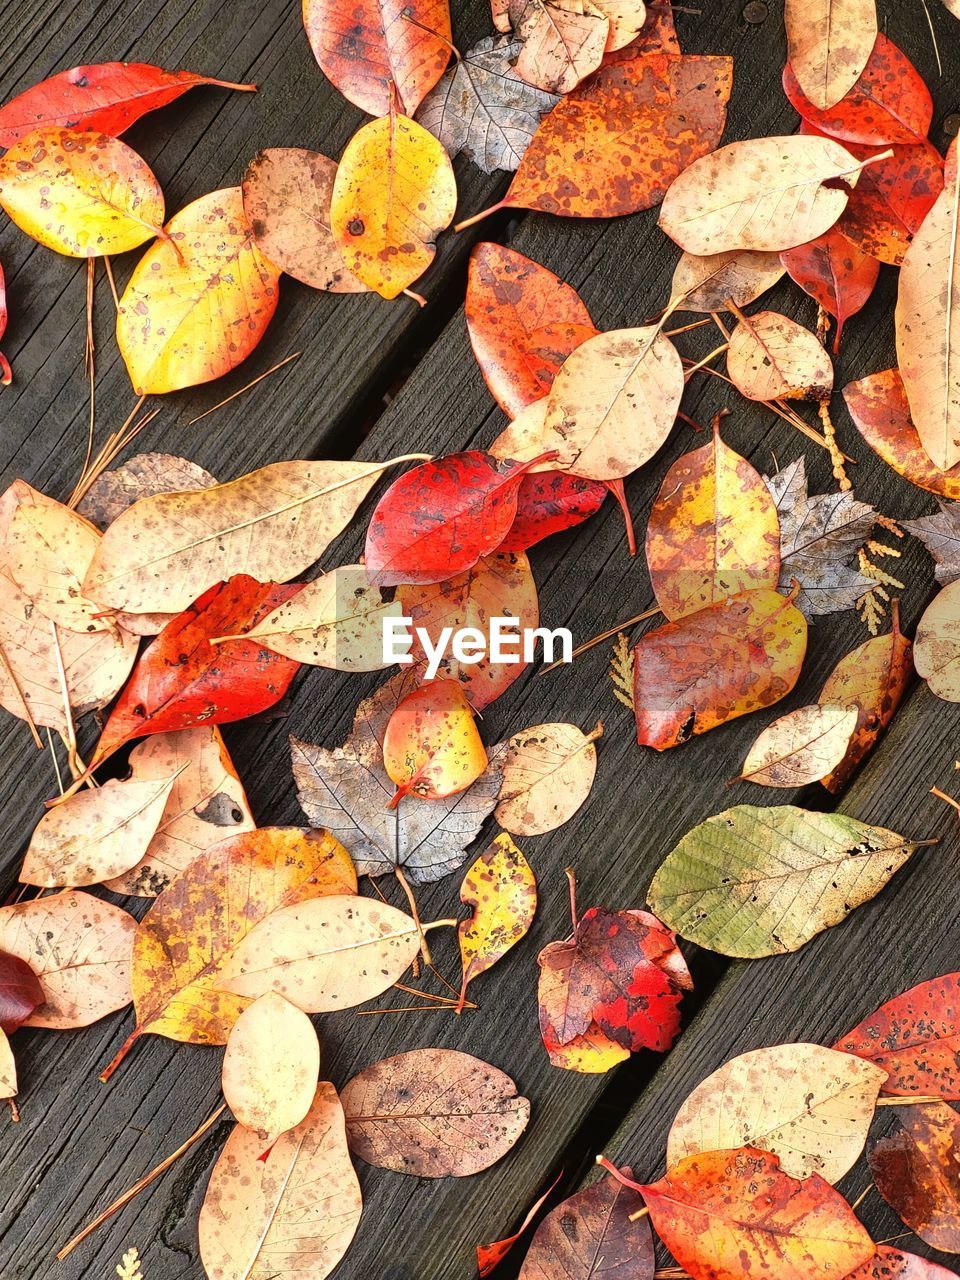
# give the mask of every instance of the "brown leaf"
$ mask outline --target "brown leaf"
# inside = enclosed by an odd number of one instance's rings
[[[870,1170],[878,1190],[911,1230],[934,1249],[960,1254],[960,1115],[945,1102],[897,1108],[902,1127],[893,1136],[876,1140],[869,1153]]]
[[[684,297],[679,310],[709,312],[729,310],[730,302],[741,308],[752,302],[774,285],[783,276],[785,269],[777,253],[746,250],[730,250],[701,257],[684,251],[673,274],[671,297]]]
[[[554,94],[567,94],[600,66],[610,33],[610,23],[602,7],[587,0],[509,0],[509,15],[515,34],[523,43],[516,65],[518,73],[529,83]]]
[[[603,731],[602,721],[587,735],[574,725],[561,722],[536,725],[516,733],[493,749],[490,761],[504,772],[495,814],[496,820],[513,835],[539,835],[555,829],[571,819],[588,798],[595,777],[597,757],[595,743]]]
[[[638,1194],[610,1176],[579,1191],[551,1210],[536,1231],[520,1273],[520,1280],[652,1280],[654,1269],[654,1248],[648,1217],[631,1221],[631,1216],[644,1207]],[[631,1168],[625,1167],[620,1171],[628,1178],[632,1177]]]
[[[931,691],[938,697],[951,702],[960,702],[960,579],[945,586],[927,607],[917,626],[914,644],[914,663],[917,673],[928,682]]]
[[[96,478],[77,507],[77,511],[98,528],[103,531],[130,506],[139,499],[161,493],[192,491],[213,487],[218,483],[210,473],[195,463],[175,455],[148,452],[134,456],[116,468],[105,471]]]
[[[772,787],[801,787],[822,779],[840,764],[846,753],[857,723],[858,709],[854,706],[827,702],[823,705],[815,704],[798,708],[771,722],[754,741],[743,764],[740,779]]]

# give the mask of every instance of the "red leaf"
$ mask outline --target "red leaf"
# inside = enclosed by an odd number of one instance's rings
[[[864,70],[854,86],[838,103],[826,110],[819,109],[804,96],[789,63],[783,70],[783,85],[786,96],[803,119],[825,134],[843,142],[861,143],[871,146],[886,144],[909,144],[926,140],[932,122],[933,106],[929,90],[908,57],[881,32],[877,37],[873,50]]]
[[[931,1247],[945,1252],[960,1253],[960,1114],[946,1102],[897,1108],[902,1127],[892,1135],[875,1141],[868,1152],[868,1162],[876,1188],[909,1228]]]
[[[523,552],[548,536],[584,522],[599,509],[607,493],[607,487],[603,483],[556,471],[546,471],[524,475],[518,491],[517,513],[512,526],[498,549],[498,553]]]
[[[0,266],[0,338],[2,338],[7,324],[7,312],[5,282],[2,266]],[[9,363],[0,351],[0,385],[9,385],[13,379]]]
[[[373,514],[367,534],[365,560],[369,581],[378,586],[442,582],[473,567],[481,557],[496,551],[515,521],[520,481],[529,468],[555,455],[544,455],[523,463],[499,459],[478,450],[448,455],[419,465],[398,478],[383,495]]]
[[[521,1235],[527,1230],[535,1217],[563,1175],[562,1169],[547,1189],[532,1205],[516,1232],[510,1236],[492,1243],[476,1246],[478,1268],[481,1280],[484,1280],[507,1255]]]
[[[0,951],[0,1029],[8,1035],[17,1030],[46,999],[38,978],[27,963],[19,957]]]
[[[220,724],[252,716],[274,705],[286,692],[300,664],[261,647],[253,641],[239,640],[210,645],[211,638],[245,632],[302,588],[302,584],[263,584],[246,575],[238,575],[209,589],[185,611],[172,619],[143,653],[104,728],[92,765],[98,765],[124,743],[138,737],[192,727],[201,724]]]
[[[240,85],[184,71],[171,72],[145,63],[110,62],[80,66],[59,73],[27,89],[0,108],[0,145],[7,149],[26,134],[41,126],[55,125],[83,129],[119,136],[144,114],[170,103],[193,87],[203,85],[250,91],[255,89],[255,85]]]
[[[879,261],[863,253],[844,235],[834,227],[816,239],[799,247],[781,252],[779,260],[793,280],[838,321],[833,348],[837,354],[845,321],[863,307],[873,291],[879,272]]]
[[[543,397],[549,390],[557,372],[568,355],[583,342],[597,334],[585,306],[575,290],[545,268],[516,251],[497,244],[482,242],[471,252],[465,308],[466,321],[473,350],[488,387],[502,409],[512,418],[529,404]]]
[[[960,972],[954,972],[923,982],[885,1003],[839,1040],[834,1048],[864,1058],[887,1070],[889,1074],[883,1093],[903,1096],[928,1095],[950,1100],[960,1100]]]

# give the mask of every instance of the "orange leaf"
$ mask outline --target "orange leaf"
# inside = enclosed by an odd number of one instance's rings
[[[460,683],[449,680],[440,680],[425,685],[408,695],[399,705],[389,720],[383,742],[383,755],[386,772],[398,788],[389,806],[395,808],[405,794],[411,793],[428,799],[441,798],[463,791],[477,779],[486,767],[487,757],[475,725],[472,711]]]

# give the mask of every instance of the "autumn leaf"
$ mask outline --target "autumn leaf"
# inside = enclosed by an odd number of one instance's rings
[[[524,855],[507,834],[500,834],[467,871],[460,889],[460,902],[472,909],[472,915],[459,923],[458,933],[462,965],[461,1007],[469,982],[492,966],[528,932],[536,912],[537,896],[535,877]]]
[[[169,71],[149,64],[132,62],[108,62],[79,66],[58,73],[32,86],[8,101],[0,110],[0,146],[8,148],[39,127],[55,126],[99,132],[117,137],[145,114],[173,101],[193,87],[205,85],[248,91],[256,89],[252,84],[235,84],[185,71]]]
[[[529,1122],[530,1102],[517,1094],[515,1083],[504,1072],[472,1056],[452,1049],[425,1048],[395,1055],[363,1069],[346,1084],[341,1095],[346,1118],[348,1143],[352,1152],[367,1163],[420,1177],[469,1176],[493,1165],[517,1142]]]
[[[93,482],[75,509],[102,532],[138,499],[161,493],[194,491],[214,487],[218,482],[208,471],[187,459],[168,454],[147,452],[133,456],[116,468],[104,471]]]
[[[856,1057],[812,1044],[800,1043],[763,1048],[734,1057],[700,1083],[685,1100],[672,1125],[668,1138],[666,1161],[668,1169],[692,1155],[747,1146],[777,1155],[784,1173],[801,1180],[815,1173],[834,1185],[853,1167],[863,1150],[885,1073]]]
[[[498,547],[498,554],[524,552],[543,539],[583,522],[598,511],[609,491],[605,484],[557,471],[536,471],[524,475],[518,491],[517,513],[509,531]]]
[[[582,1074],[603,1074],[630,1058],[630,1051],[604,1034],[595,1022],[591,1022],[586,1031],[564,1044],[560,1043],[552,1019],[554,1008],[562,1007],[565,996],[565,985],[562,969],[541,968],[538,988],[539,1022],[541,1037],[551,1065],[560,1069],[569,1070]],[[559,949],[565,944],[554,942],[553,947]]]
[[[598,334],[578,293],[554,274],[513,249],[490,242],[480,242],[471,252],[465,307],[465,315],[472,348],[489,389],[505,413],[513,419],[525,407],[545,396],[565,358],[584,341]]]
[[[960,581],[954,581],[944,587],[927,607],[917,626],[913,653],[916,672],[927,682],[930,689],[936,696],[950,702],[960,701]]]
[[[292,766],[300,803],[311,823],[328,829],[349,847],[360,874],[379,876],[400,867],[411,883],[426,883],[439,879],[458,868],[464,860],[466,847],[476,838],[485,819],[493,811],[501,786],[502,770],[492,761],[478,780],[466,790],[443,799],[426,800],[410,793],[394,811],[386,807],[396,789],[383,768],[382,742],[391,714],[416,684],[411,672],[403,671],[358,705],[350,736],[342,746],[332,750],[291,738]]]
[[[791,278],[838,322],[832,350],[837,355],[846,320],[861,310],[871,296],[879,274],[879,261],[865,254],[835,226],[810,243],[781,252],[780,259]]]
[[[906,691],[912,672],[912,644],[900,633],[899,611],[894,601],[891,632],[871,638],[840,659],[822,688],[818,701],[822,704],[853,705],[857,711],[856,727],[844,757],[821,781],[826,788],[835,794],[842,790],[861,762],[873,748],[880,735],[890,723]]]
[[[902,1107],[897,1111],[902,1127],[892,1136],[874,1141],[869,1152],[869,1166],[877,1189],[910,1229],[934,1249],[960,1254],[960,1114],[945,1102],[930,1105]]]
[[[487,764],[487,757],[473,718],[473,711],[459,682],[448,680],[435,680],[408,694],[399,704],[387,723],[382,745],[384,770],[398,788],[387,806],[394,810],[409,793],[425,799],[443,799],[466,789],[481,776]]]
[[[0,204],[21,230],[46,247],[68,256],[88,258],[130,251],[155,236],[163,236],[164,202],[162,190],[148,165],[129,146],[105,134],[50,126],[32,132],[15,142],[0,160]]]
[[[24,1025],[60,1029],[84,1027],[124,1007],[131,1002],[131,955],[137,923],[125,910],[80,891],[68,890],[0,908],[0,950],[28,964],[40,982],[44,1000],[25,1020]]]
[[[212,1172],[199,1217],[200,1257],[209,1280],[246,1280],[252,1276],[293,1277],[325,1280],[346,1253],[361,1218],[361,1192],[346,1145],[343,1111],[332,1084],[320,1082],[307,1116],[292,1130],[282,1135],[266,1154],[257,1134],[240,1123],[232,1130]]]
[[[728,597],[693,614],[646,633],[634,648],[634,700],[639,744],[662,750],[679,745],[729,720],[777,702],[794,688],[806,650],[807,626],[803,615],[792,601],[766,588]]]
[[[948,1280],[955,1273],[936,1263],[912,1254],[903,1252],[886,1245],[879,1245],[873,1259],[865,1263],[850,1274],[846,1280]]]
[[[2,338],[7,326],[8,316],[5,281],[2,265],[0,265],[0,340]],[[7,386],[12,383],[12,372],[7,358],[0,351],[0,385]]]
[[[597,759],[595,742],[603,733],[603,724],[599,721],[594,729],[585,735],[576,725],[555,722],[535,725],[516,733],[493,749],[490,759],[504,773],[495,812],[496,821],[513,835],[540,835],[555,829],[571,819],[589,797],[595,776]]]
[[[718,417],[710,443],[678,459],[667,471],[650,513],[646,536],[646,553],[652,587],[660,608],[668,619],[678,619],[744,590],[777,586],[780,567],[780,529],[775,503],[755,468],[720,439]]]
[[[509,0],[509,14],[513,29],[522,44],[517,63],[518,72],[528,83],[555,94],[567,94],[600,66],[610,33],[610,22],[602,5],[591,0]]]
[[[774,1276],[779,1280],[809,1280],[812,1269],[825,1280],[839,1280],[873,1256],[875,1246],[844,1198],[816,1173],[800,1182],[781,1170],[776,1155],[750,1148],[696,1154],[683,1160],[657,1182],[641,1188],[655,1230],[680,1265],[691,1274],[716,1280],[741,1280],[745,1273]]]
[[[858,721],[859,710],[856,706],[827,702],[822,705],[815,704],[798,708],[771,722],[754,741],[743,764],[740,779],[766,786],[796,788],[808,785],[827,776],[843,761]]]
[[[18,1091],[16,1066],[12,1050],[6,1033],[0,1028],[0,1099],[6,1100],[14,1098]],[[18,1119],[18,1113],[14,1112],[14,1119]]]
[[[878,32],[875,0],[785,0],[784,14],[790,66],[805,94],[818,109],[826,110],[836,105],[856,84],[870,57]]]
[[[242,185],[243,210],[258,250],[281,270],[312,287],[336,293],[364,292],[366,288],[345,266],[330,226],[330,209],[337,164],[322,154],[299,148],[268,148],[258,152],[246,171]]]
[[[683,298],[678,310],[709,312],[728,310],[731,303],[741,308],[754,301],[775,284],[783,276],[785,268],[779,255],[769,252],[745,250],[729,250],[722,253],[699,256],[684,251],[675,270],[671,287],[671,298]]]
[[[516,169],[544,114],[557,103],[558,97],[527,82],[516,69],[523,42],[508,36],[485,36],[458,60],[424,100],[417,112],[416,121],[437,137],[452,158],[462,152],[485,172]]]
[[[629,1280],[651,1280],[655,1266],[653,1241],[647,1217],[630,1220],[643,1206],[636,1193],[610,1176],[578,1191],[553,1209],[537,1228],[520,1273],[520,1280]],[[632,1178],[632,1170],[625,1166],[621,1172],[628,1178]]]
[[[44,992],[39,980],[25,959],[0,950],[0,1029],[7,1035],[11,1034],[26,1022],[33,1013],[45,1000]]]
[[[955,581],[960,575],[960,522],[958,516],[960,509],[956,503],[941,503],[938,514],[902,522],[901,527],[921,540],[934,560],[936,581],[942,585]]]
[[[891,831],[867,825],[840,813],[819,813],[787,805],[772,808],[738,805],[695,826],[676,846],[655,874],[648,897],[652,911],[683,938],[721,954],[747,959],[795,951],[820,932],[841,922],[853,909],[874,897],[924,841],[910,841]]]
[[[104,882],[114,892],[156,898],[197,856],[229,836],[255,829],[245,792],[219,732],[215,726],[203,726],[155,735],[136,745],[129,755],[130,776],[142,784],[173,776],[173,786],[157,828],[140,860],[128,871]]]
[[[906,1097],[913,1095],[936,1096],[948,1100],[960,1100],[960,1033],[957,1018],[960,1007],[960,973],[950,973],[922,982],[888,1001],[837,1041],[835,1048],[868,1060],[887,1072],[881,1092]]]
[[[856,186],[863,165],[838,143],[824,138],[795,135],[737,141],[701,158],[684,170],[672,185],[662,205],[659,225],[681,248],[693,254],[706,255],[737,249],[780,251],[808,242],[829,229],[844,211],[850,190]]]
[[[814,334],[786,316],[770,311],[763,311],[742,319],[733,332],[727,353],[727,371],[736,388],[745,396],[753,400],[802,399],[822,400],[833,391],[833,370],[829,357]]]
[[[436,253],[435,237],[452,222],[456,209],[457,190],[451,162],[439,140],[410,118],[392,112],[361,127],[347,145],[336,171],[330,209],[330,227],[346,268],[366,286],[389,300],[396,297],[428,268]]]
[[[239,1123],[256,1133],[267,1151],[280,1136],[299,1125],[309,1113],[316,1094],[320,1065],[320,1050],[316,1032],[308,1016],[277,994],[268,992],[241,1012],[229,1035],[222,1067],[222,1086],[224,1098]]]
[[[326,1012],[353,1007],[381,994],[391,986],[411,964],[420,947],[420,935],[415,921],[383,901],[342,894],[326,897],[312,897],[275,909],[234,946],[217,980],[220,991],[255,999],[269,991],[275,991],[306,1012]]]
[[[351,102],[370,115],[383,116],[390,110],[394,89],[404,111],[412,116],[429,90],[436,84],[446,67],[451,51],[451,27],[448,0],[365,0],[348,10],[334,0],[304,0],[303,21],[317,63],[336,88]]]
[[[20,874],[21,883],[48,887],[92,885],[122,875],[140,861],[157,829],[175,781],[175,774],[160,779],[120,781],[113,779],[96,788],[75,793],[62,804],[46,812],[33,832]]]
[[[111,619],[102,617],[99,605],[83,594],[82,583],[101,540],[101,534],[79,514],[60,503],[45,499],[41,501],[20,501],[7,528],[4,549],[5,568],[15,584],[28,594],[41,613],[59,626],[73,631],[89,633],[116,628]]]
[[[528,1229],[553,1191],[563,1174],[562,1169],[553,1182],[531,1205],[518,1228],[511,1235],[491,1243],[476,1245],[477,1266],[481,1280],[485,1280],[499,1264]]]
[[[202,196],[178,212],[167,224],[165,238],[152,246],[137,265],[121,298],[117,318],[117,342],[137,396],[164,393],[201,384],[219,377],[236,367],[256,347],[275,311],[279,295],[279,271],[258,250],[244,216],[240,187],[231,187]]]

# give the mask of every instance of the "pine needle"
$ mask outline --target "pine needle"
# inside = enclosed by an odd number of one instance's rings
[[[188,422],[188,427],[193,425],[244,394],[269,376],[300,356],[303,352],[295,352],[285,358],[241,388]]]

